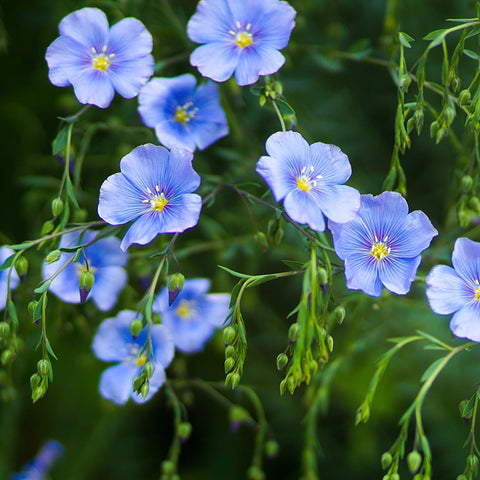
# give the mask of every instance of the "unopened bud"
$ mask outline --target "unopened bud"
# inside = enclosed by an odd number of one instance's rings
[[[228,345],[232,344],[236,336],[236,331],[234,327],[232,326],[228,326],[224,328],[223,332],[223,336],[224,344]]]
[[[447,132],[447,129],[445,128],[441,128],[437,131],[435,140],[437,144],[444,138]]]
[[[15,267],[18,275],[22,283],[24,281],[27,273],[29,264],[28,265],[28,261],[24,256],[20,256],[15,264]]]
[[[406,74],[399,78],[399,88],[406,91],[408,88],[411,82],[411,79],[409,75],[407,74]]]
[[[318,281],[321,286],[327,285],[328,281],[328,275],[327,271],[323,268],[318,268]]]
[[[459,89],[461,85],[461,82],[459,78],[456,75],[452,77],[451,82],[451,87],[453,92],[456,93]]]
[[[346,313],[345,308],[341,305],[340,305],[336,307],[334,311],[334,315],[335,319],[340,326],[343,322],[345,318]]]
[[[295,323],[290,326],[288,333],[289,340],[292,342],[295,342],[298,338],[300,332],[300,328],[298,324],[296,323]]]
[[[334,342],[333,337],[329,335],[328,335],[326,340],[327,342],[327,346],[330,352],[333,352]]]
[[[408,467],[411,473],[413,474],[417,471],[420,466],[422,461],[422,457],[418,451],[414,450],[415,451],[410,452],[407,457],[407,461]]]
[[[277,368],[279,371],[283,369],[287,364],[288,362],[288,358],[286,354],[284,353],[282,353],[278,355],[276,361]]]
[[[287,387],[291,395],[294,391],[297,385],[297,384],[293,376],[289,376],[287,379]]]
[[[419,110],[416,110],[413,116],[413,117],[417,131],[418,134],[420,134],[423,127],[424,121],[424,115],[423,110],[417,109]]]
[[[173,461],[169,460],[166,460],[161,463],[161,469],[162,473],[167,474],[165,475],[170,475],[174,473],[176,468],[175,469],[175,464]]]
[[[280,382],[280,394],[283,395],[286,389],[286,381],[285,379]]]
[[[445,109],[445,113],[444,113],[446,121],[446,125],[449,126],[450,126],[454,119],[456,115],[455,109],[453,107],[449,106],[448,105]]]
[[[233,390],[234,389],[238,386],[238,385],[240,381],[240,375],[237,373],[231,373],[227,376],[226,380],[228,380]]]
[[[188,422],[181,422],[178,427],[178,434],[182,441],[186,441],[190,436],[192,431],[192,425]]]
[[[235,348],[231,345],[227,345],[225,348],[225,358],[235,358],[236,354]]]
[[[224,369],[225,373],[227,373],[231,371],[234,368],[235,364],[235,360],[231,357],[227,357],[224,363]]]
[[[243,407],[239,405],[235,405],[229,409],[229,416],[230,420],[232,423],[236,423],[250,421],[251,417],[248,411]]]
[[[265,476],[264,472],[256,466],[254,465],[253,465],[248,468],[247,472],[247,476],[249,480],[264,480]]]
[[[471,220],[471,216],[468,212],[463,209],[459,211],[458,210],[457,217],[458,215],[458,220],[460,227],[465,228],[469,226]]]
[[[6,366],[12,362],[13,362],[15,355],[13,351],[8,349],[3,351],[0,360],[2,365]]]
[[[184,286],[185,280],[184,276],[180,273],[176,273],[171,275],[168,282],[169,300],[169,306],[171,306]]]
[[[144,382],[144,378],[140,375],[138,375],[133,378],[132,387],[135,392],[139,392],[139,391],[142,386]]]
[[[130,332],[134,340],[137,338],[141,331],[143,327],[143,323],[141,319],[137,318],[136,318],[131,321],[130,326]]]
[[[149,392],[149,386],[148,382],[144,382],[140,389],[140,391],[141,395],[144,400],[147,396]]]
[[[37,402],[39,399],[43,397],[46,391],[45,387],[42,385],[37,387],[32,390],[32,399],[33,403]]]
[[[469,201],[469,206],[478,214],[480,214],[480,199],[477,197],[471,197]]]
[[[266,442],[265,447],[265,453],[267,457],[272,458],[276,457],[278,455],[279,449],[279,445],[276,441],[272,440],[270,440]]]
[[[2,321],[1,323],[0,321],[0,339],[5,339],[9,337],[10,333],[10,325],[6,322]]]
[[[474,454],[467,456],[467,464],[471,470],[472,471],[473,471],[477,468],[478,462],[478,457]]]
[[[471,95],[470,91],[467,89],[465,89],[461,91],[458,97],[459,102],[460,106],[464,106],[466,104],[470,101]]]
[[[30,380],[30,385],[32,390],[34,389],[39,385],[40,385],[42,378],[36,373],[35,373],[31,375]]]
[[[389,468],[393,460],[392,455],[388,452],[386,452],[382,454],[381,461],[382,469],[385,470]]]
[[[268,242],[265,234],[264,233],[259,231],[259,232],[256,233],[254,237],[255,239],[262,249],[262,250],[266,251],[268,248]]]
[[[41,236],[43,236],[47,235],[52,231],[54,227],[54,222],[51,220],[47,220],[43,225],[41,231]]]
[[[430,128],[430,136],[431,138],[435,137],[439,129],[439,125],[438,121],[435,121],[431,123]]]
[[[45,261],[50,264],[54,263],[58,261],[61,255],[61,251],[57,249],[52,251],[46,256]]]
[[[408,119],[406,127],[407,133],[410,134],[414,128],[415,126],[415,121],[413,117],[412,117]]]
[[[149,379],[152,377],[155,370],[155,368],[152,362],[149,361],[145,363],[142,370],[146,377]]]
[[[85,270],[80,274],[79,285],[80,295],[80,299],[81,303],[85,303],[92,288],[95,280],[94,274],[89,270]]]
[[[466,175],[462,177],[461,182],[462,189],[466,192],[469,192],[471,189],[473,185],[473,180],[471,176],[467,175]]]
[[[64,203],[61,198],[58,197],[53,200],[51,205],[52,211],[52,213],[54,217],[58,217],[61,213],[63,211]]]
[[[263,94],[261,94],[259,98],[259,104],[262,108],[265,105],[266,101],[267,100],[265,95]]]
[[[309,364],[309,369],[312,376],[315,375],[318,369],[318,362],[314,360],[312,360]]]
[[[37,362],[37,370],[39,375],[43,377],[47,376],[49,371],[50,364],[49,360],[45,359],[42,359]]]

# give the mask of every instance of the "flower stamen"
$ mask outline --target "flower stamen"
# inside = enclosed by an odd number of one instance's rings
[[[198,110],[197,108],[192,108],[193,104],[192,102],[188,102],[182,106],[178,105],[176,108],[174,119],[182,124],[184,124],[190,121],[195,115]]]
[[[179,303],[178,307],[176,309],[176,314],[183,320],[187,320],[192,317],[193,317],[195,312],[191,304],[193,302],[186,300],[181,300]]]
[[[153,210],[160,212],[162,212],[166,205],[169,203],[165,196],[163,192],[159,194],[155,195],[149,200],[152,211]]]
[[[376,242],[374,243],[373,244],[371,249],[369,253],[374,257],[375,257],[377,261],[381,261],[382,260],[389,255],[391,251],[391,247],[390,247],[385,243],[388,237],[385,237],[385,238],[383,242],[378,242],[378,240],[376,236],[375,237]]]
[[[105,72],[109,68],[110,64],[110,59],[114,57],[114,54],[106,55],[107,49],[107,45],[103,45],[102,52],[97,53],[94,47],[91,48],[92,56],[92,68]]]
[[[315,169],[313,166],[307,167],[308,166],[303,166],[300,173],[300,176],[296,177],[297,188],[307,193],[313,188],[316,188],[318,185],[318,181],[324,177],[320,175],[313,176]]]

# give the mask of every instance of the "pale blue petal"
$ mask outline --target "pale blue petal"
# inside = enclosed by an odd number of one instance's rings
[[[73,86],[75,94],[79,102],[83,104],[89,104],[98,106],[100,108],[104,108],[108,107],[113,99],[115,91],[109,78],[108,72],[103,72],[95,68],[88,67],[70,79]]]
[[[145,207],[142,201],[141,192],[130,182],[125,177],[122,173],[117,173],[107,178],[103,183],[100,190],[98,209],[98,215],[106,222],[113,225],[118,225],[126,223],[139,216],[144,211]]]
[[[239,56],[238,49],[230,44],[221,42],[215,42],[198,47],[191,53],[190,60],[191,65],[197,67],[202,75],[218,82],[223,82],[230,78],[238,64]]]
[[[278,132],[273,134],[267,139],[265,148],[269,156],[277,159],[282,160],[292,168],[296,168],[299,172],[305,166],[309,166],[310,162],[310,147],[309,145],[302,135],[297,132],[288,131],[286,132]]]
[[[120,62],[111,65],[108,70],[110,80],[115,90],[124,98],[132,98],[139,94],[140,91],[154,73],[154,62],[153,57],[150,55]]]
[[[130,330],[130,324],[133,319],[138,318],[142,318],[135,311],[125,310],[118,313],[116,317],[107,319],[101,323],[93,340],[92,347],[94,354],[98,359],[109,362],[125,361],[129,358],[131,353],[128,346],[134,342]],[[136,340],[140,343],[140,335]]]
[[[414,211],[407,215],[407,216],[404,220],[402,227],[396,235],[395,240],[395,255],[403,257],[413,257],[420,254],[424,250],[428,248],[431,242],[432,238],[438,234],[437,230],[434,228],[429,219],[422,211]]]
[[[216,293],[218,294],[209,294],[205,296],[202,302],[202,310],[209,324],[215,328],[219,328],[224,327],[229,312],[230,294]]]
[[[165,315],[163,320],[165,325],[170,329],[177,349],[185,353],[193,353],[202,350],[205,343],[210,339],[214,332],[214,328],[210,325],[205,317],[201,316],[184,320],[175,315]]]
[[[295,25],[294,19],[296,15],[295,10],[286,2],[282,1],[276,2],[256,2],[263,3],[266,12],[261,21],[256,24],[261,36],[261,43],[278,50],[282,49],[288,45],[291,32]]]
[[[115,304],[118,298],[120,291],[124,288],[127,283],[127,274],[125,270],[119,266],[106,266],[98,269],[95,273],[95,282],[89,296],[100,310],[105,311],[110,310]]]
[[[100,379],[99,388],[100,394],[106,399],[110,400],[119,405],[124,405],[133,392],[133,386],[132,388],[133,379],[139,371],[139,369],[136,365],[129,363],[123,363],[118,365],[110,367],[103,372]]]
[[[153,374],[149,381],[149,391],[146,397],[144,398],[140,395],[136,393],[131,390],[131,397],[137,404],[141,404],[146,402],[150,400],[153,396],[165,382],[166,378],[165,372],[161,365],[157,364],[159,365],[155,365],[155,369]]]
[[[300,224],[308,224],[309,227],[318,232],[323,232],[325,228],[325,221],[321,210],[313,198],[308,193],[298,190],[294,190],[287,194],[284,200],[284,205],[285,211],[291,219]]]
[[[287,164],[280,159],[268,156],[262,156],[258,161],[256,167],[256,172],[264,179],[271,191],[276,201],[282,200],[291,190],[291,175]]]
[[[460,278],[454,269],[448,266],[442,265],[436,265],[430,272],[426,278],[426,294],[430,307],[434,313],[444,315],[451,314],[469,303],[473,299],[472,291],[468,289],[464,280]]]
[[[175,148],[183,148],[191,152],[194,152],[196,145],[195,140],[190,131],[189,126],[183,125],[179,122],[170,120],[159,123],[155,126],[155,132],[157,137],[162,144],[168,148],[172,149]]]
[[[152,241],[159,233],[171,233],[165,231],[163,226],[162,217],[159,217],[152,211],[143,214],[132,224],[123,238],[121,244],[121,250],[126,251],[131,244],[145,245]]]
[[[229,133],[229,129],[227,124],[222,122],[202,122],[196,121],[193,129],[192,130],[191,134],[196,144],[200,150],[203,150],[221,138],[225,136]]]
[[[361,290],[368,295],[373,296],[380,296],[382,291],[382,284],[378,274],[378,271],[375,259],[371,256],[367,256],[363,254],[355,254],[348,256],[345,260],[345,271],[347,288],[355,290]]]
[[[127,60],[139,59],[143,57],[149,56],[152,51],[153,40],[151,35],[142,22],[135,18],[124,18],[110,28],[109,37],[109,49],[116,54],[113,60],[120,62]]]
[[[153,360],[156,365],[160,365],[164,368],[167,368],[171,362],[174,356],[174,346],[172,334],[168,328],[164,325],[154,325],[151,330],[151,334],[153,350]]]
[[[353,220],[342,224],[329,221],[328,226],[332,234],[335,251],[339,257],[343,260],[351,255],[362,253],[367,253],[371,250],[372,244],[370,238],[370,233],[367,228],[360,215],[361,207],[360,208]]]
[[[467,281],[480,281],[480,243],[479,243],[463,237],[456,240],[452,255],[452,263],[458,275]]]
[[[343,185],[329,185],[319,189],[319,191],[314,193],[317,203],[327,218],[339,223],[343,223],[351,221],[355,216],[360,206],[360,193],[355,189],[351,187]]]
[[[385,287],[392,292],[399,295],[404,295],[408,293],[421,261],[421,257],[419,256],[412,258],[391,258],[387,257],[380,261],[373,259],[377,262],[380,279]]]
[[[122,267],[126,265],[128,261],[128,255],[120,250],[120,240],[112,236],[110,237],[104,238],[98,241],[86,249],[85,252],[89,262],[89,264],[96,268],[111,266],[115,266]],[[84,237],[84,244],[87,237]]]
[[[109,26],[107,18],[104,12],[96,8],[85,8],[75,11],[63,18],[59,25],[59,31],[61,35],[65,35],[71,37],[80,43],[90,48],[94,48],[99,52],[107,43],[109,30]]]
[[[480,342],[480,302],[476,302],[466,305],[454,314],[450,323],[450,329],[454,335],[460,338],[465,338],[476,342]]]
[[[61,273],[52,280],[49,289],[49,291],[53,293],[64,302],[76,304],[80,303],[79,282],[79,263],[70,263]],[[62,253],[58,261],[51,264],[44,262],[42,269],[42,275],[45,280],[49,278],[57,272],[73,255]]]
[[[252,24],[252,30],[261,28],[263,25],[263,21],[267,10],[271,9],[272,5],[278,4],[278,0],[263,0],[260,2],[257,0],[244,0],[240,1],[236,0],[226,0],[226,2],[230,8],[233,21],[232,26],[238,21],[244,29],[248,24]]]
[[[203,43],[218,42],[228,38],[228,32],[234,23],[230,9],[225,0],[201,0],[198,5],[196,11],[187,24],[187,32],[190,39],[196,43]]]
[[[352,172],[350,163],[348,157],[341,150],[338,146],[318,142],[310,145],[309,152],[311,159],[310,164],[314,166],[316,172],[323,177],[321,181],[330,184],[344,184],[350,177]]]
[[[202,206],[202,200],[200,196],[196,194],[184,194],[175,198],[174,201],[167,205],[162,212],[163,216],[163,222],[162,229],[166,229],[163,233],[180,233],[195,226],[198,222]]]
[[[238,85],[242,86],[254,84],[260,75],[269,75],[275,73],[281,68],[285,61],[284,56],[276,50],[270,47],[262,45],[255,45],[246,48],[239,52],[237,65],[235,69],[235,78]]]

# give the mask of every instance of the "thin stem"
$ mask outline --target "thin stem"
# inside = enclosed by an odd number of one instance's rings
[[[274,99],[272,99],[272,103],[275,111],[280,122],[283,133],[284,132],[286,131],[285,123],[284,122],[283,117]]]

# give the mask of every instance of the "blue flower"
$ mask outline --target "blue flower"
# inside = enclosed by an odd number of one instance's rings
[[[187,279],[182,289],[170,307],[168,289],[164,287],[155,300],[153,307],[153,311],[161,315],[162,323],[170,330],[176,347],[183,352],[190,353],[200,351],[213,334],[215,329],[223,326],[228,316],[230,298],[230,294],[206,294],[210,286],[209,279]]]
[[[285,211],[292,220],[302,224],[306,224],[314,230],[321,232],[325,229],[324,215],[331,220],[341,223],[351,220],[358,209],[360,201],[360,195],[358,191],[342,184],[347,181],[351,174],[351,168],[348,158],[338,147],[318,142],[310,145],[306,141],[299,133],[289,131],[276,133],[270,136],[266,143],[266,150],[269,156],[264,156],[259,159],[256,170],[264,179],[272,191],[274,198],[278,201],[283,200]]]
[[[220,105],[218,86],[213,81],[200,85],[196,90],[196,80],[191,73],[172,78],[153,78],[141,91],[139,97],[139,111],[146,126],[153,127],[160,142],[168,148],[181,147],[193,152],[197,146],[201,151],[229,132],[225,115]]]
[[[170,152],[163,147],[147,144],[136,148],[121,160],[120,167],[121,173],[117,173],[107,178],[101,187],[98,209],[99,216],[108,224],[119,225],[135,220],[122,240],[121,247],[124,251],[133,243],[145,245],[160,233],[179,233],[196,225],[200,214],[202,203],[200,195],[190,193],[200,186],[200,177],[192,168],[193,153],[183,149],[174,149]]]
[[[7,299],[8,284],[9,268],[0,271],[0,310],[4,309],[6,305]],[[5,245],[0,248],[0,265],[4,263],[7,258],[16,253]],[[11,273],[10,284],[10,289],[12,290],[16,288],[19,283],[19,278],[14,268]]]
[[[46,58],[49,68],[49,79],[55,85],[61,87],[72,85],[77,98],[81,104],[93,104],[103,109],[109,106],[116,90],[123,98],[134,98],[153,74],[154,61],[152,55],[152,37],[140,21],[133,18],[125,18],[110,28],[105,14],[97,8],[83,8],[66,16],[59,24],[59,36],[47,49]]]
[[[45,443],[40,451],[32,461],[28,463],[20,474],[15,474],[10,476],[10,480],[43,480],[55,461],[62,455],[64,448],[60,443],[53,440],[50,440]]]
[[[95,275],[95,281],[91,290],[89,296],[100,310],[105,311],[111,309],[116,302],[120,292],[125,286],[127,282],[127,274],[123,267],[127,264],[128,255],[120,250],[120,241],[114,237],[109,237],[99,240],[83,250],[83,254],[77,262],[72,262],[57,276],[51,282],[49,290],[65,302],[72,303],[81,303],[79,284],[79,278],[82,272],[88,268]],[[71,248],[89,243],[95,239],[97,232],[86,231],[83,237],[77,232],[70,233],[63,235],[59,248]],[[62,252],[58,261],[54,263],[44,263],[42,269],[42,277],[46,280],[56,273],[74,254]]]
[[[202,75],[218,82],[226,81],[235,72],[236,82],[241,86],[255,83],[260,75],[269,75],[277,72],[286,60],[279,51],[287,46],[294,23],[296,12],[287,2],[276,0],[201,0],[195,13],[187,24],[188,37],[195,43],[204,44],[193,51],[190,58],[191,64],[197,67]]]
[[[133,319],[142,318],[135,311],[123,310],[116,317],[107,319],[101,323],[93,340],[92,347],[94,354],[98,359],[108,362],[121,362],[103,371],[101,377],[99,387],[100,392],[103,397],[120,405],[125,403],[130,397],[137,403],[142,403],[149,400],[163,384],[166,378],[164,369],[169,365],[174,355],[174,345],[169,331],[164,325],[152,325],[151,330],[151,356],[147,358],[146,344],[148,337],[148,327],[143,328],[136,338],[132,337],[130,330],[130,325]],[[133,378],[140,374],[143,366],[147,360],[153,363],[154,367],[153,375],[149,380],[149,392],[145,399],[133,391]]]
[[[348,288],[362,291],[371,296],[380,296],[382,289],[382,284],[391,292],[402,295],[408,293],[421,259],[420,253],[429,247],[432,238],[438,234],[426,215],[420,211],[408,212],[407,202],[399,193],[387,191],[377,196],[361,195],[361,204],[356,216],[352,221],[342,224],[329,222],[329,227],[333,235],[335,251],[340,258],[345,261],[345,272]]]
[[[445,315],[454,314],[450,322],[450,329],[455,336],[468,339],[480,343],[480,243],[466,238],[459,238],[455,243],[452,255],[452,262],[453,268],[445,265],[438,265],[432,268],[426,279],[427,288],[426,294],[430,307],[436,314]]]

